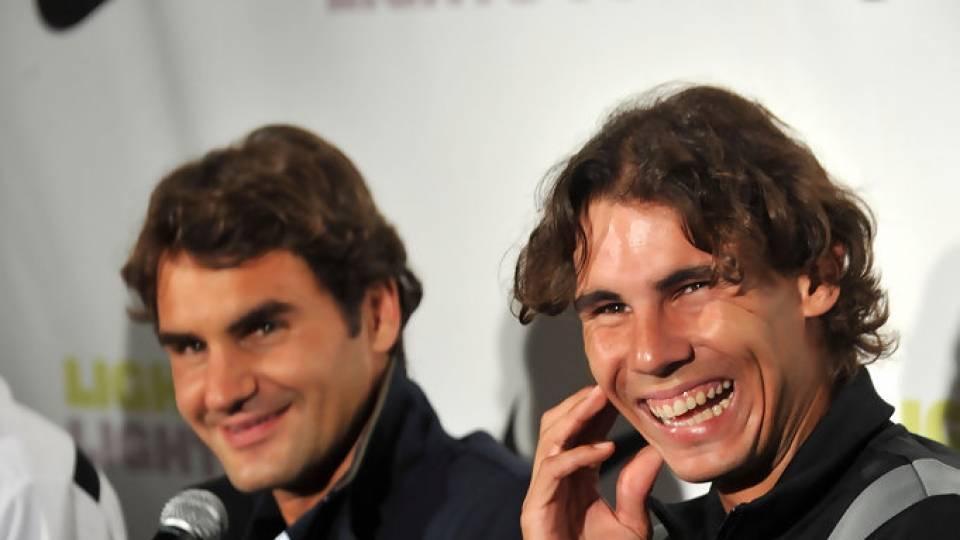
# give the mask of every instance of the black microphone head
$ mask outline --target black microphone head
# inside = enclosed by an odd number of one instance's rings
[[[227,512],[222,502],[216,495],[209,491],[200,489],[188,489],[171,498],[164,506],[160,515],[160,525],[162,529],[173,530],[185,533],[198,540],[219,540],[226,533],[228,526]]]

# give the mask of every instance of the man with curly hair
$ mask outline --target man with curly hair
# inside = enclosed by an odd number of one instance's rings
[[[514,285],[522,323],[539,314],[556,315],[571,305],[580,318],[589,365],[598,385],[580,391],[543,415],[532,479],[521,516],[527,539],[708,538],[939,538],[955,535],[960,513],[960,460],[954,452],[888,421],[893,409],[876,394],[864,364],[890,353],[894,341],[880,331],[889,314],[872,262],[874,224],[868,209],[852,192],[832,181],[810,150],[764,107],[720,88],[691,87],[620,110],[565,165],[554,180],[541,217],[518,261]],[[625,466],[618,481],[615,508],[598,497],[597,467],[615,451],[604,435],[619,411],[650,444]],[[677,504],[664,504],[648,496],[663,461],[684,481],[712,483],[707,495]],[[648,509],[661,521],[653,527]]]

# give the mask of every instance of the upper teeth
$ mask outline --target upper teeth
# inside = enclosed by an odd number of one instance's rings
[[[650,412],[670,425],[692,425],[721,414],[730,404],[729,396],[725,396],[721,401],[688,419],[676,423],[669,420],[684,414],[720,396],[732,387],[732,382],[727,379],[708,388],[706,392],[702,389],[694,393],[685,392],[670,403],[660,406],[650,406]]]

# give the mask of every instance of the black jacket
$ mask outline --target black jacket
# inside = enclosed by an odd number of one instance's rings
[[[933,441],[908,433],[904,428],[888,421],[894,409],[877,395],[867,372],[864,368],[855,378],[839,389],[828,411],[799,450],[774,488],[762,497],[736,507],[726,514],[714,489],[699,498],[675,504],[651,503],[652,510],[665,525],[672,540],[701,539],[826,539],[852,502],[871,482],[897,467],[911,462],[911,452],[901,452],[904,441],[917,448],[925,455],[958,468],[960,459],[956,453]],[[887,521],[868,538],[873,539],[960,538],[960,495],[937,495],[918,502]]]
[[[427,539],[432,540],[520,538],[519,516],[521,506],[529,480],[529,465],[511,454],[485,433],[474,433],[462,439],[454,439],[444,432],[435,413],[420,389],[408,379],[399,365],[388,378],[382,408],[374,414],[363,454],[352,469],[353,475],[347,483],[340,486],[287,529],[272,494],[268,490],[247,494],[237,492],[224,477],[198,487],[212,490],[225,501],[231,526],[225,539],[272,540],[285,530],[291,540],[322,539]]]

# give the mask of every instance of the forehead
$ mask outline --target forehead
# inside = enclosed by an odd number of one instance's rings
[[[673,208],[662,204],[637,201],[612,201],[607,198],[591,202],[583,219],[583,224],[587,239],[587,250],[588,258],[578,277],[578,290],[626,280],[654,283],[670,273],[682,267],[710,264],[713,256],[692,245],[685,233],[680,216]]]
[[[309,298],[328,295],[318,285],[309,267],[303,259],[288,251],[276,250],[234,266],[223,268],[211,268],[187,253],[166,254],[162,257],[158,266],[157,291],[158,323],[162,329],[172,326],[185,327],[209,323],[227,323],[230,319],[271,300],[293,304]]]

